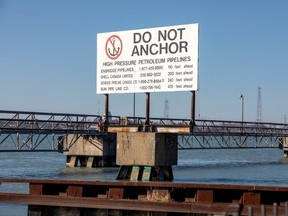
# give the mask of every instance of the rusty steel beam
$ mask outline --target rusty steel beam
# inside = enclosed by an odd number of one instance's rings
[[[43,206],[71,207],[78,208],[108,209],[138,211],[168,212],[181,213],[236,213],[240,211],[240,205],[236,203],[227,204],[223,203],[189,203],[181,202],[183,203],[159,202],[153,202],[134,200],[118,200],[98,198],[77,197],[65,196],[48,196],[38,195],[18,194],[14,194],[4,193],[0,195],[0,201],[6,203],[23,204]]]
[[[184,213],[202,213],[248,215],[252,210],[256,216],[261,214],[265,210],[268,216],[277,211],[279,215],[287,215],[288,211],[288,187],[263,186],[245,185],[228,185],[198,184],[163,182],[98,182],[84,181],[62,180],[45,180],[13,179],[0,179],[0,183],[29,183],[30,193],[24,194],[0,193],[0,202],[34,205],[45,206],[56,206],[82,208],[111,209],[119,210],[144,211],[156,211]]]
[[[255,191],[263,191],[280,192],[284,192],[288,194],[288,186],[275,186],[253,185],[234,185],[230,184],[226,185],[220,184],[206,184],[188,183],[166,182],[145,182],[137,181],[133,182],[127,181],[117,181],[109,182],[99,181],[93,182],[95,181],[71,180],[61,180],[31,179],[14,179],[0,178],[0,187],[2,183],[25,183],[36,184],[59,185],[71,185],[94,186],[99,186],[103,187],[107,186],[116,187],[149,187],[153,186],[155,187],[180,188],[201,189],[205,189],[210,190],[214,189],[224,190],[222,189],[230,190]]]
[[[152,211],[169,212],[190,213],[191,207],[189,203],[160,203],[142,201],[134,200],[127,200],[123,199],[119,200],[111,199],[96,198],[84,197],[58,196],[53,195],[49,196],[38,195],[18,194],[0,194],[0,201],[2,202],[33,205],[50,206],[72,207],[81,208],[111,209],[124,210],[129,210]]]

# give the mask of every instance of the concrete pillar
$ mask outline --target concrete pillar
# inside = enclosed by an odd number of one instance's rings
[[[93,166],[94,157],[93,156],[89,156],[87,162],[87,167],[92,168]]]
[[[280,138],[279,143],[279,147],[283,149],[284,154],[284,158],[288,158],[288,137],[282,137],[284,138]]]
[[[98,166],[102,167],[105,166],[109,167],[112,166],[116,166],[116,133],[110,133],[107,135],[91,136],[71,134],[67,135],[61,142],[63,149],[67,149],[70,151],[64,151],[63,153],[67,158],[67,166],[72,167],[77,166],[79,160],[80,166],[91,167]]]
[[[172,165],[177,165],[178,155],[177,149],[178,145],[178,135],[170,133],[140,132],[118,132],[117,135],[117,148],[116,161],[117,165],[121,165],[119,173],[116,179],[123,179],[135,181],[138,180],[148,181],[150,180],[159,181],[168,180],[173,180]]]
[[[73,167],[77,166],[77,157],[75,156],[67,156],[66,161],[66,166],[69,167]]]

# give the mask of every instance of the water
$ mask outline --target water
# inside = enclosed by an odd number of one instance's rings
[[[178,166],[173,166],[174,182],[197,183],[232,184],[267,185],[288,186],[288,172],[286,172],[288,165],[288,161],[283,158],[283,151],[278,149],[236,149],[226,150],[207,149],[203,150],[180,150],[178,156]],[[59,153],[27,153],[0,153],[0,178],[17,178],[40,179],[67,179],[74,180],[107,181],[114,181],[119,168],[79,168],[81,167],[71,168],[65,167],[66,157]],[[0,216],[27,216],[27,205],[22,205],[0,204]],[[28,193],[28,184],[19,184],[3,183],[0,187],[0,192],[9,192]]]

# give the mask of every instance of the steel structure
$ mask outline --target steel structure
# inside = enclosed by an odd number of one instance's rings
[[[191,125],[190,119],[150,118],[148,124],[145,117],[125,117],[115,116],[109,117],[109,122],[105,121],[102,116],[96,115],[57,113],[10,111],[0,110],[0,151],[69,151],[60,146],[62,139],[69,134],[75,134],[76,138],[73,142],[77,139],[77,135],[104,136],[111,132],[127,132],[150,131],[164,133],[177,133],[178,137],[179,149],[212,148],[276,148],[283,146],[281,142],[283,138],[288,136],[288,124],[256,122],[228,121],[212,120],[195,120],[195,124]],[[75,143],[73,143],[67,146],[71,146]]]
[[[102,116],[97,115],[73,114],[61,113],[28,112],[24,111],[10,111],[0,110],[0,151],[12,151],[16,150],[21,151],[56,151],[61,150],[60,142],[69,134],[82,135],[98,135],[100,131],[96,128],[102,120]],[[69,149],[61,149],[64,151]]]

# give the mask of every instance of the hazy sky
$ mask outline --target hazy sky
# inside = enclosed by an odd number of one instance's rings
[[[188,0],[147,0],[143,1],[133,0],[116,0],[112,1],[98,0],[48,0],[0,0],[0,110],[14,110],[102,114],[104,109],[104,95],[96,95],[96,37],[98,33],[147,28],[194,23],[199,23],[200,30],[199,37],[199,90],[196,94],[196,112],[197,118],[211,119],[241,120],[241,102],[239,95],[244,94],[244,118],[248,121],[255,121],[257,117],[257,103],[258,87],[262,87],[262,102],[263,120],[270,122],[284,122],[284,116],[288,114],[288,0],[267,1],[263,0],[209,0],[198,1]],[[151,117],[164,117],[164,100],[169,100],[169,117],[185,118],[189,117],[190,105],[190,92],[179,92],[177,93],[151,93]],[[113,115],[133,116],[133,94],[118,94],[110,96],[110,109]],[[140,93],[136,95],[136,116],[145,116],[145,94]]]

